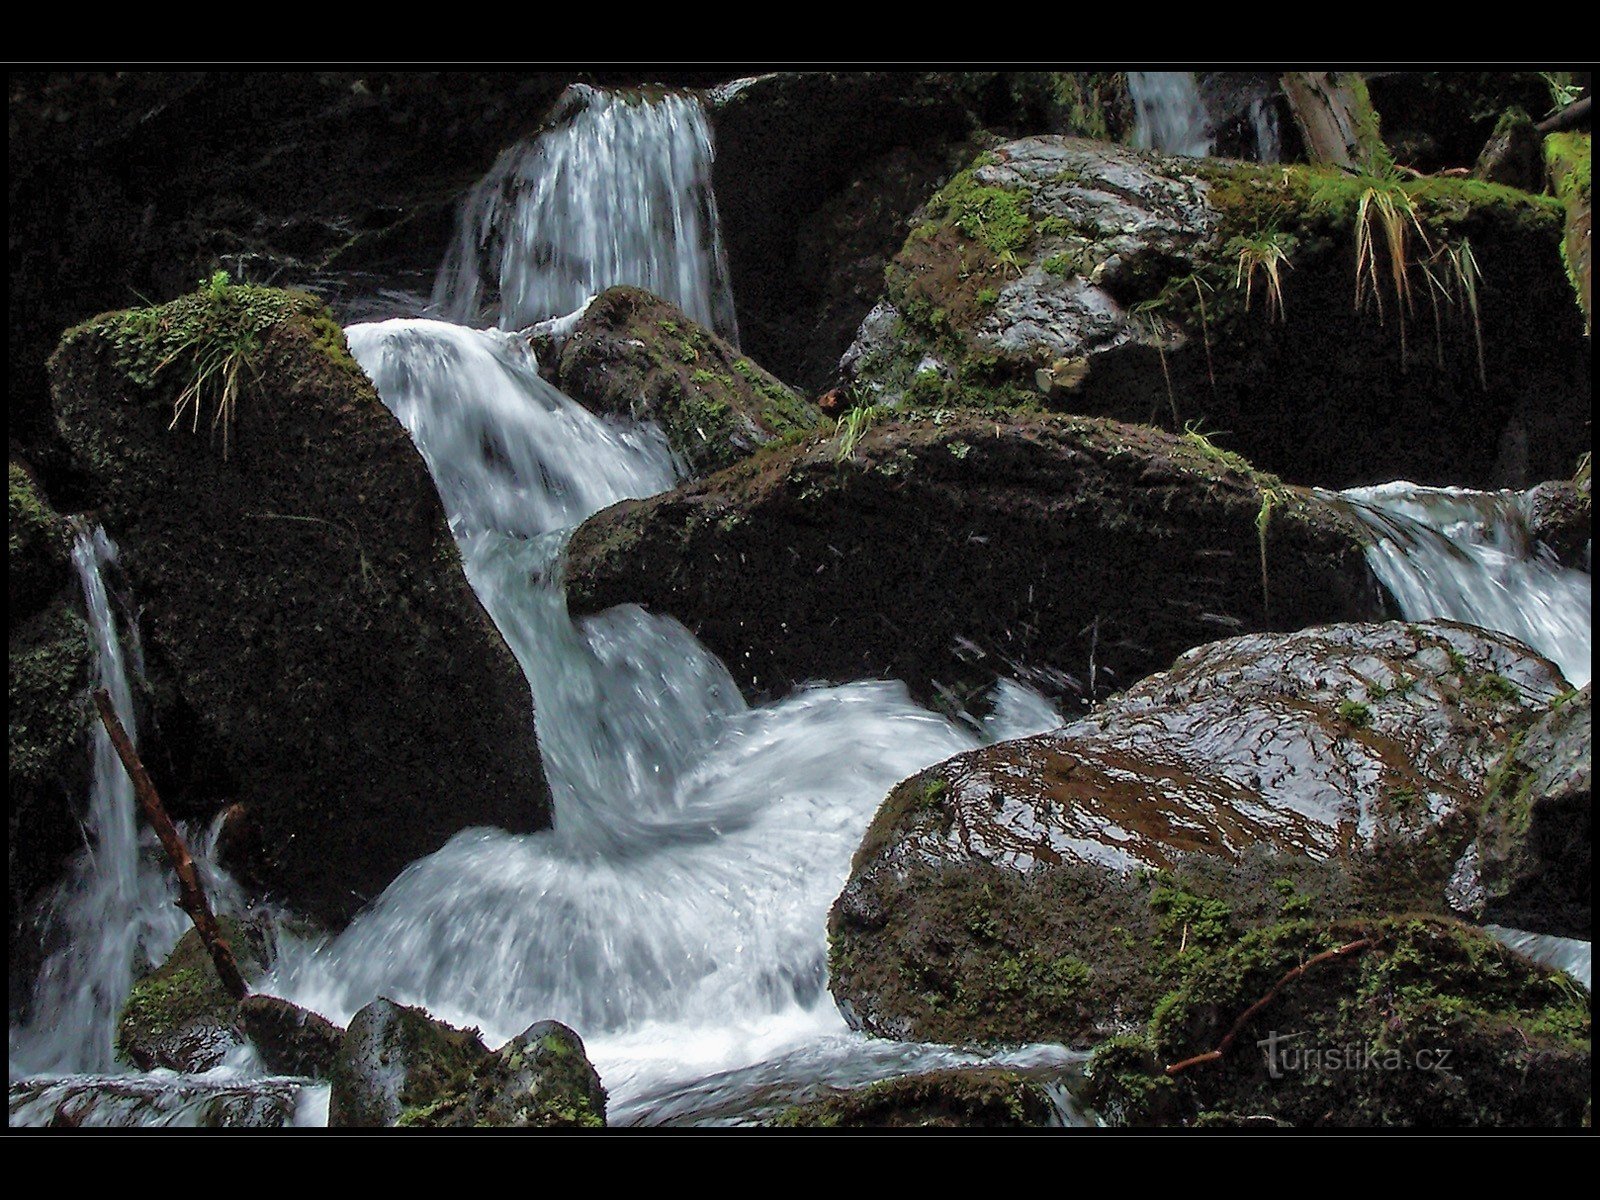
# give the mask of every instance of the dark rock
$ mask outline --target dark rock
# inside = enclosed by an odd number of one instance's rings
[[[1542,191],[1545,183],[1542,138],[1530,117],[1520,109],[1510,109],[1502,115],[1492,135],[1480,154],[1472,172],[1473,178],[1532,192]]]
[[[277,1074],[325,1078],[330,1074],[344,1031],[320,1015],[277,997],[264,995],[249,995],[236,1008],[236,1023],[269,1070]]]
[[[12,1082],[9,1089],[9,1122],[12,1127],[64,1129],[178,1127],[225,1129],[283,1128],[294,1124],[300,1089],[292,1080],[258,1080],[218,1084],[130,1074],[118,1077],[90,1076],[41,1077]]]
[[[1590,1004],[1587,992],[1569,979],[1539,967],[1472,928],[1436,918],[1402,917],[1385,919],[1287,922],[1252,931],[1239,941],[1195,956],[1140,1035],[1119,1037],[1098,1049],[1090,1066],[1090,1097],[1110,1123],[1133,1125],[1348,1127],[1575,1127],[1587,1124],[1590,1082]],[[1168,1075],[1163,1068],[1218,1048],[1235,1023],[1291,971],[1305,969],[1244,1024],[1227,1054]],[[1315,955],[1343,948],[1346,952],[1313,963]]]
[[[1016,1073],[986,1068],[961,1068],[889,1079],[858,1088],[843,1089],[820,1099],[808,1101],[785,1110],[769,1123],[784,1128],[1036,1128],[1059,1124],[1053,1104],[1038,1083]]]
[[[1581,690],[1555,698],[1548,710],[1511,746],[1490,781],[1479,831],[1481,881],[1486,893],[1486,914],[1498,923],[1530,931],[1586,939],[1590,937],[1592,870],[1591,820],[1591,689],[1587,684]]]
[[[380,997],[356,1013],[341,1041],[330,1072],[329,1127],[382,1127],[395,1125],[408,1113],[426,1108],[466,1087],[475,1069],[490,1055],[474,1030],[459,1030],[434,1019],[422,1009],[401,1006]]]
[[[817,426],[822,420],[820,412],[732,346],[664,300],[636,287],[612,287],[593,300],[561,343],[557,386],[595,412],[658,420],[673,447],[698,475],[726,466],[781,436]]]
[[[409,1111],[398,1120],[401,1126],[444,1128],[604,1128],[607,1096],[577,1034],[558,1022],[544,1021],[535,1024],[478,1065],[468,1086],[422,1109]]]
[[[1554,667],[1511,639],[1448,622],[1330,626],[1289,634],[1253,634],[1199,648],[1065,729],[960,755],[900,784],[879,809],[830,918],[830,988],[853,1024],[883,1036],[956,1042],[1057,1040],[1081,1045],[1143,1020],[1190,953],[1231,943],[1245,930],[1291,916],[1336,917],[1350,912],[1471,910],[1477,905],[1474,838],[1482,796],[1505,749],[1566,686]]]
[[[229,1052],[244,1043],[235,1001],[223,986],[209,954],[195,929],[186,930],[163,965],[134,985],[119,1019],[116,1036],[117,1052],[144,1071],[162,1068],[189,1073],[203,1072],[218,1066]],[[266,967],[265,941],[258,927],[226,918],[218,920],[246,980]]]
[[[1230,431],[1230,442],[1256,465],[1302,483],[1339,487],[1406,477],[1445,485],[1518,486],[1566,472],[1588,444],[1589,349],[1582,322],[1558,285],[1561,214],[1556,200],[1474,180],[1429,178],[1397,185],[1316,166],[1274,166],[1164,157],[1081,139],[1031,136],[982,154],[932,199],[887,271],[884,300],[869,313],[839,368],[860,403],[908,403],[933,408],[1031,405],[1184,429],[1202,421]],[[1473,301],[1441,302],[1439,322],[1411,316],[1402,332],[1395,294],[1357,296],[1353,264],[1363,196],[1372,188],[1393,193],[1416,214],[1410,269],[1421,287],[1426,239],[1435,276],[1450,270],[1446,249],[1468,241],[1480,273]]]
[[[1543,112],[1550,102],[1549,85],[1538,71],[1380,71],[1367,73],[1367,86],[1371,100],[1379,115],[1382,133],[1397,162],[1426,173],[1470,166],[1491,136],[1499,117],[1508,109],[1519,108],[1526,112]]]
[[[437,493],[416,447],[346,351],[342,332],[316,303],[294,293],[208,284],[204,291],[160,308],[105,316],[66,335],[52,366],[60,434],[87,469],[94,495],[143,614],[141,632],[156,710],[144,757],[164,801],[175,816],[208,814],[230,800],[243,804],[229,864],[302,910],[335,924],[346,920],[410,862],[436,849],[461,828],[489,824],[521,832],[548,825],[549,810],[526,679],[465,578]],[[201,352],[237,351],[241,384],[224,436],[172,424],[174,402]],[[211,427],[221,382],[207,383],[201,426]]]
[[[1589,548],[1592,537],[1592,497],[1588,486],[1566,481],[1551,481],[1539,485],[1525,493],[1525,503],[1530,533],[1553,553],[1562,564],[1570,567],[1587,569]]]
[[[917,423],[880,423],[850,445],[848,432],[768,449],[717,475],[652,499],[616,505],[583,524],[572,540],[568,563],[569,607],[576,616],[630,601],[678,618],[727,664],[746,693],[779,692],[809,679],[902,678],[921,697],[990,685],[996,676],[1047,664],[1074,677],[1065,686],[1094,697],[1167,664],[1175,654],[1226,629],[1296,627],[1317,621],[1382,615],[1362,554],[1362,534],[1321,502],[1266,477],[1205,443],[1144,428],[1054,416],[949,414]],[[1270,492],[1265,552],[1270,610],[1263,608],[1261,516]]]

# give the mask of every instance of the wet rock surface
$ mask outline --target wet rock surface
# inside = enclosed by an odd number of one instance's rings
[[[769,1124],[783,1128],[1037,1128],[1060,1123],[1054,1106],[1039,1084],[1020,1075],[994,1069],[954,1069],[891,1079],[798,1104],[777,1115]]]
[[[119,1055],[143,1070],[163,1068],[186,1073],[210,1071],[245,1041],[235,1001],[221,983],[213,963],[197,931],[187,930],[163,964],[133,987],[117,1024],[116,1043]],[[221,932],[229,942],[242,974],[249,978],[266,966],[265,940],[259,927],[220,917]]]
[[[1174,655],[1227,629],[1297,626],[1323,620],[1381,615],[1354,526],[1302,492],[1280,489],[1266,520],[1267,596],[1264,608],[1260,520],[1267,490],[1280,486],[1236,459],[1150,429],[1053,416],[946,414],[916,422],[883,421],[849,445],[845,432],[766,450],[722,473],[651,499],[615,505],[579,527],[568,553],[568,599],[574,616],[629,602],[678,618],[727,664],[747,694],[775,693],[806,680],[883,676],[905,680],[921,696],[945,694],[959,703],[971,689],[1048,663],[1042,684],[1084,698],[1100,696],[1169,662]]]
[[[261,1080],[223,1085],[145,1079],[132,1075],[116,1077],[73,1076],[15,1081],[7,1090],[10,1125],[52,1129],[173,1127],[219,1129],[274,1129],[292,1125],[298,1113],[300,1084],[285,1080]]]
[[[1554,667],[1512,640],[1448,622],[1330,626],[1289,634],[1254,634],[1202,647],[1060,731],[961,754],[904,782],[891,793],[864,839],[830,919],[831,989],[853,1023],[879,1035],[952,1041],[1054,1038],[1082,1044],[1143,1016],[1164,989],[1170,961],[1187,949],[1225,944],[1243,931],[1287,915],[1475,908],[1474,840],[1482,798],[1506,749],[1567,687]]]
[[[244,1037],[253,1045],[269,1071],[276,1074],[323,1079],[330,1074],[344,1031],[321,1015],[274,996],[250,995],[237,1004],[235,1020]]]
[[[1541,484],[1526,493],[1524,501],[1531,534],[1552,552],[1563,565],[1587,570],[1589,550],[1592,539],[1592,503],[1591,492],[1586,479],[1582,485],[1568,481],[1554,481]]]

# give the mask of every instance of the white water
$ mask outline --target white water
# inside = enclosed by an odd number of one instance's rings
[[[1486,493],[1454,488],[1432,488],[1400,482],[1350,490],[1339,494],[1378,537],[1367,553],[1368,561],[1407,619],[1449,618],[1515,636],[1557,664],[1572,685],[1581,686],[1591,679],[1591,578],[1588,573],[1563,566],[1538,550],[1529,531],[1522,498],[1515,492]]]
[[[1209,125],[1209,118],[1193,74],[1189,72],[1130,72],[1128,76],[1129,91],[1135,106],[1134,146],[1180,156],[1203,157],[1211,154],[1214,143]]]
[[[42,1072],[111,1072],[121,1070],[113,1051],[116,1019],[137,975],[162,961],[187,926],[187,919],[175,905],[176,889],[151,831],[139,832],[133,788],[103,727],[96,721],[92,731],[92,775],[83,825],[86,844],[51,897],[43,917],[43,941],[49,952],[40,968],[28,1006],[29,1019],[8,1031],[11,1077]],[[81,525],[71,554],[83,591],[93,657],[93,686],[106,689],[129,738],[138,738],[129,675],[103,568],[115,561],[116,547],[100,528]],[[227,909],[232,897],[229,883],[209,869],[210,841],[187,831],[213,899]]]
[[[708,121],[699,97],[675,93],[609,92],[574,84],[557,105],[550,125],[541,134],[506,151],[462,204],[455,241],[435,283],[433,306],[452,321],[514,329],[573,311],[593,295],[614,284],[636,284],[672,302],[696,320],[737,342],[737,327],[711,181],[713,145]]]
[[[1282,157],[1281,140],[1278,114],[1273,99],[1259,98],[1251,102],[1249,113],[1254,139],[1257,161],[1264,163],[1279,163]]]

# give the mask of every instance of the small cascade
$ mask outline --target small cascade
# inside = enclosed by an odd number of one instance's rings
[[[177,891],[152,832],[139,833],[133,789],[105,730],[96,721],[92,731],[92,777],[84,820],[85,846],[50,899],[43,920],[43,937],[48,954],[39,971],[23,1025],[10,1029],[11,1073],[117,1071],[114,1038],[116,1019],[137,975],[160,963],[187,926],[187,919],[175,904]],[[94,686],[106,689],[129,736],[136,737],[132,692],[114,609],[105,585],[104,568],[115,561],[117,549],[102,529],[80,525],[71,556],[82,585],[92,647]],[[208,868],[206,885],[227,899],[231,885]],[[209,861],[209,842],[197,841],[193,847],[202,866]]]
[[[1128,85],[1135,108],[1134,146],[1185,157],[1204,157],[1212,153],[1214,144],[1209,118],[1193,73],[1189,72],[1129,72]]]
[[[609,286],[629,283],[654,292],[730,340],[737,341],[736,319],[712,185],[713,146],[709,122],[699,97],[676,93],[612,92],[576,84],[565,92],[542,133],[506,151],[462,203],[455,240],[436,280],[432,306],[452,322],[515,329],[570,312]]]
[[[1274,99],[1261,97],[1250,102],[1249,117],[1253,134],[1256,161],[1263,163],[1279,163],[1282,159],[1281,136],[1278,115]]]
[[[1529,531],[1523,498],[1516,492],[1485,493],[1455,488],[1432,488],[1401,482],[1349,490],[1338,494],[1377,537],[1367,553],[1369,564],[1406,619],[1447,618],[1513,635],[1556,663],[1572,685],[1581,686],[1590,680],[1591,580],[1589,573],[1564,567],[1538,550]]]
[[[1483,927],[1485,932],[1512,949],[1541,964],[1566,973],[1578,981],[1585,989],[1592,990],[1591,963],[1592,946],[1590,941],[1536,933],[1491,924]]]

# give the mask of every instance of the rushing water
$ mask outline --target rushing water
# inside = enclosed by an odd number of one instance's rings
[[[514,329],[576,309],[591,296],[617,283],[641,286],[669,300],[699,322],[736,341],[738,332],[711,182],[713,147],[708,119],[698,96],[674,93],[612,93],[577,84],[567,90],[543,133],[506,151],[462,204],[455,241],[434,287],[434,306],[452,321]]]
[[[1516,492],[1485,493],[1453,488],[1434,488],[1399,482],[1375,487],[1351,489],[1339,494],[1378,537],[1368,552],[1368,561],[1407,619],[1449,618],[1511,634],[1552,660],[1575,687],[1589,682],[1591,670],[1591,575],[1563,566],[1538,550],[1528,528],[1525,500]]]
[[[1209,118],[1193,73],[1159,71],[1155,72],[1130,72],[1128,76],[1129,91],[1135,108],[1133,143],[1136,147],[1189,157],[1203,157],[1211,153],[1214,145]]]
[[[1264,163],[1279,163],[1282,157],[1281,138],[1278,113],[1274,101],[1263,96],[1252,101],[1249,110],[1249,116],[1252,128],[1257,161]]]

